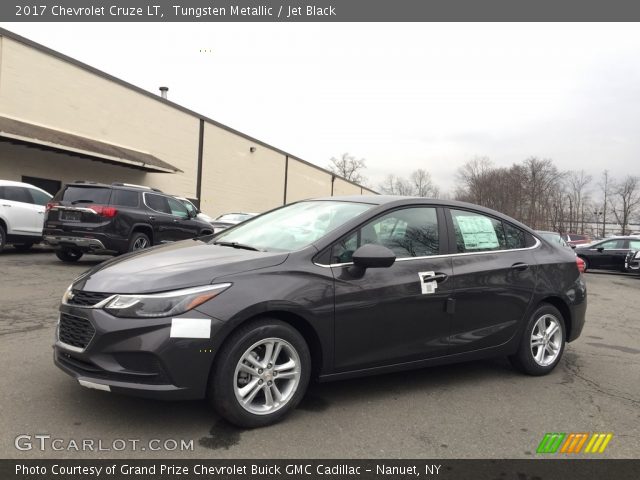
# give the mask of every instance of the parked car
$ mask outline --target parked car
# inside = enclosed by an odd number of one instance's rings
[[[41,242],[45,207],[52,197],[49,193],[30,184],[6,180],[0,180],[0,253],[6,244],[13,244],[14,248],[23,251],[29,250],[35,244]]]
[[[194,217],[179,200],[156,189],[141,186],[119,183],[109,185],[92,182],[76,182],[64,186],[47,206],[45,217],[44,240],[49,244],[55,247],[58,258],[66,262],[74,262],[81,258],[84,253],[115,255],[147,248],[152,246],[213,233],[211,225]]]
[[[623,271],[626,257],[630,250],[640,250],[640,238],[629,236],[622,237],[610,238],[597,242],[586,245],[580,245],[575,248],[576,254],[585,261],[585,270],[595,269],[619,270]]]
[[[245,221],[258,215],[257,213],[228,213],[220,216],[215,219],[211,223],[214,229],[214,233],[220,232],[230,227],[238,224]]]
[[[200,220],[210,223],[213,221],[213,218],[207,215],[200,210],[192,201],[185,197],[175,196],[178,200],[182,202],[185,207],[186,207],[190,214],[194,216]]]
[[[302,201],[276,209],[214,237],[180,242],[99,264],[72,282],[62,299],[54,358],[56,365],[88,388],[158,398],[190,399],[208,397],[219,413],[230,422],[247,428],[275,423],[300,402],[312,375],[323,380],[342,379],[506,354],[520,371],[532,375],[545,375],[556,367],[567,343],[579,338],[585,321],[587,289],[572,252],[553,246],[524,225],[493,210],[461,202],[388,196],[353,196]],[[316,217],[325,228],[313,237],[295,237],[284,228],[295,224],[307,225]]]
[[[579,245],[587,244],[591,242],[590,237],[586,235],[569,233],[562,236],[563,240],[565,240],[567,244],[573,248]]]
[[[630,250],[627,255],[625,259],[625,271],[632,273],[640,273],[640,250]]]

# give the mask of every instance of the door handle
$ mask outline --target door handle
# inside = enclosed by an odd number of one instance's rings
[[[154,221],[155,219],[155,217],[154,216],[150,216],[148,217],[149,221]]]
[[[433,275],[426,275],[422,277],[423,281],[423,283],[426,283],[431,281],[435,281],[438,283],[445,281],[448,277],[449,276],[443,273],[437,273]]]
[[[529,265],[525,263],[516,263],[511,266],[511,268],[512,270],[523,271],[527,270],[529,267]]]
[[[13,205],[6,204],[2,204],[3,207],[10,207]]]

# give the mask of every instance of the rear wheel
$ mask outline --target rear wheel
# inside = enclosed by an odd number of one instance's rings
[[[524,373],[535,376],[544,375],[552,371],[558,363],[564,352],[566,337],[564,320],[560,312],[550,304],[542,304],[533,313],[523,333],[518,351],[509,359],[516,368]]]
[[[30,250],[33,246],[35,244],[31,243],[25,243],[23,244],[14,244],[14,248],[19,251],[26,251]]]
[[[227,420],[238,426],[251,428],[264,426],[275,423],[296,407],[305,393],[309,380],[311,368],[311,360],[308,346],[299,332],[284,322],[274,319],[264,319],[247,325],[231,335],[218,353],[210,381],[209,398],[218,413]]]
[[[4,225],[0,225],[0,252],[2,252],[6,242],[6,232],[3,226]]]
[[[134,232],[129,242],[129,252],[132,252],[145,249],[150,247],[151,243],[149,237],[145,233],[139,232]]]
[[[83,256],[83,252],[79,250],[75,249],[70,249],[67,248],[56,250],[55,254],[58,258],[64,262],[72,263],[76,262]]]

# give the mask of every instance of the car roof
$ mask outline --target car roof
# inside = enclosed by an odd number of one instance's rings
[[[49,193],[42,189],[38,187],[31,184],[22,182],[7,180],[0,180],[0,186],[8,186],[25,187],[32,188],[46,193],[50,195]]]
[[[89,181],[77,181],[66,184],[67,187],[71,186],[76,187],[94,187],[98,188],[121,189],[134,190],[146,192],[164,193],[158,189],[151,187],[140,185],[131,184],[125,183],[115,182],[111,184]]]

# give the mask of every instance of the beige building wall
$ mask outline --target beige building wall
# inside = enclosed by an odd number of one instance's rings
[[[241,211],[246,212],[262,212],[283,205],[285,165],[285,156],[266,147],[257,144],[210,123],[205,123],[203,157],[202,194],[201,209],[208,214],[215,216],[224,213]],[[253,153],[250,148],[256,148]]]
[[[0,114],[28,122],[149,153],[181,169],[184,173],[166,175],[154,174],[148,176],[149,185],[170,193],[194,197],[196,192],[196,174],[198,153],[199,119],[101,76],[3,36],[0,75]]]
[[[69,182],[80,179],[109,183],[116,181],[140,184],[158,188],[165,192],[193,198],[197,196],[197,179],[200,120],[199,114],[186,112],[128,86],[14,39],[10,36],[0,36],[0,115],[151,154],[184,171],[176,174],[147,173],[134,169],[106,164],[63,154],[0,143],[0,178],[19,180],[25,175]],[[202,170],[201,209],[212,216],[233,211],[262,212],[284,204],[286,155],[205,120]],[[288,163],[286,203],[308,198],[331,196],[332,174],[290,157]],[[360,194],[360,187],[336,178],[334,185],[334,195]]]
[[[336,178],[334,184],[334,196],[361,195],[361,187],[350,183],[340,178]],[[365,194],[369,193],[363,190],[362,193]]]
[[[331,174],[308,165],[289,157],[288,175],[287,180],[287,203],[291,203],[300,200],[310,198],[331,196]]]
[[[28,176],[59,180],[63,183],[69,183],[79,180],[99,181],[104,183],[121,182],[144,185],[148,183],[147,173],[139,170],[112,165],[102,162],[93,161],[65,154],[57,153],[24,146],[10,144],[3,142],[0,146],[0,179],[18,181],[22,181],[22,175]]]

